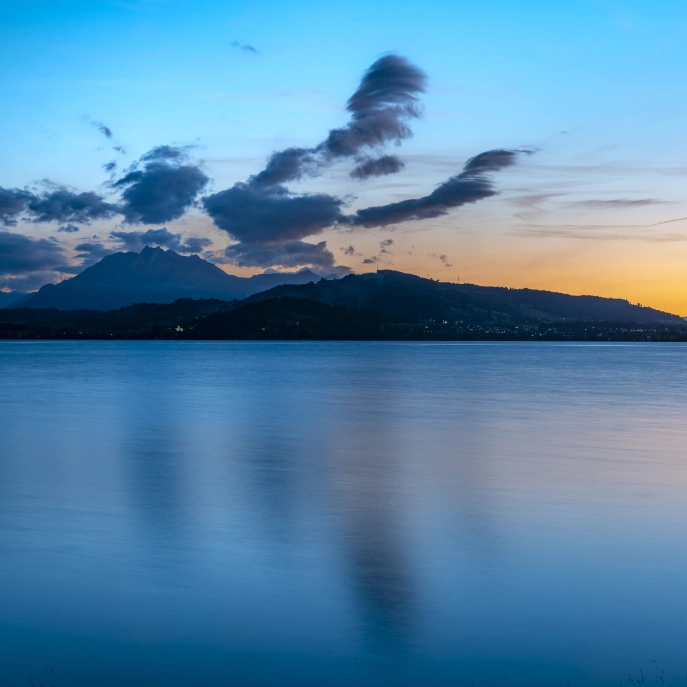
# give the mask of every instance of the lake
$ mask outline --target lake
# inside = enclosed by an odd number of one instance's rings
[[[669,686],[687,682],[687,344],[668,344],[147,342],[0,342],[0,677],[6,685],[190,687],[194,685],[307,686],[589,686],[641,682]]]

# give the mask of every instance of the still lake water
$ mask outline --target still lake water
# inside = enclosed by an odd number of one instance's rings
[[[5,685],[110,686],[125,684],[166,687],[205,685],[296,686],[587,686],[628,684],[629,679],[660,685],[687,685],[687,346],[679,344],[100,342],[0,342],[0,677]]]

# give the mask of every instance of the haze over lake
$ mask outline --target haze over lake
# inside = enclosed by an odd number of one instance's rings
[[[0,342],[0,679],[9,684],[117,686],[268,685],[592,686],[646,679],[665,686],[685,683],[687,672],[687,595],[684,581],[687,558],[687,344],[542,344],[147,342]]]

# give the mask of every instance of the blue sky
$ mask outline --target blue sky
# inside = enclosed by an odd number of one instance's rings
[[[337,164],[319,178],[297,183],[299,192],[325,192],[348,198],[352,209],[425,195],[450,175],[458,173],[467,158],[493,148],[538,150],[495,178],[498,195],[456,210],[443,217],[376,231],[329,230],[306,241],[325,241],[340,262],[362,271],[364,257],[379,259],[379,265],[440,278],[618,296],[687,313],[683,274],[687,255],[687,222],[651,225],[687,216],[685,160],[687,5],[677,2],[538,1],[426,2],[191,2],[172,0],[73,2],[4,2],[0,10],[0,64],[4,106],[0,110],[0,186],[19,189],[43,179],[107,195],[105,163],[116,159],[121,170],[158,144],[193,145],[192,158],[201,163],[215,193],[261,170],[269,153],[291,146],[314,146],[348,119],[344,107],[368,67],[385,52],[401,54],[429,75],[423,119],[413,124],[414,136],[396,151],[407,163],[402,173],[359,184]],[[56,237],[68,251],[88,234],[106,242],[107,231],[123,228],[119,219],[83,227],[77,236],[55,234],[55,225],[21,222],[10,230],[38,238]],[[166,225],[170,231],[210,238],[217,252],[232,241],[198,210]],[[392,252],[379,254],[379,241],[394,240]],[[349,259],[338,250],[352,244],[360,255]],[[114,134],[108,140],[93,123],[104,123]],[[229,271],[248,274],[259,270],[223,265]],[[257,52],[242,49],[233,43],[253,46]]]

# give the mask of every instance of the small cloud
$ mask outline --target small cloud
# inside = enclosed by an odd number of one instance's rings
[[[378,260],[379,259],[375,256],[368,258],[366,258],[363,260],[363,264],[375,264]]]
[[[392,239],[387,239],[385,240],[384,240],[379,243],[380,249],[380,254],[389,254],[390,252],[391,251],[387,250],[390,246],[394,244],[394,240]]]
[[[116,161],[112,161],[103,165],[103,169],[108,172],[112,172],[116,169],[117,165]]]
[[[242,44],[235,40],[230,43],[230,46],[239,49],[245,52],[256,54],[260,54],[258,50],[251,45],[246,43],[247,44]]]
[[[67,225],[60,226],[57,230],[58,233],[75,233],[80,231],[79,227],[73,224],[65,224]]]
[[[111,130],[111,129],[101,122],[94,122],[94,124],[102,134],[106,136],[108,138],[112,138],[113,134]]]
[[[351,245],[350,244],[347,248],[342,247],[338,250],[341,250],[345,255],[350,256],[362,256],[362,254],[357,252],[356,252],[355,248]]]
[[[652,198],[646,198],[644,199],[611,199],[607,200],[593,199],[571,202],[570,206],[583,207],[593,209],[619,209],[639,207],[663,204],[670,202]]]
[[[435,254],[430,254],[430,257],[432,257],[441,261],[445,267],[453,267],[453,263],[451,263],[448,257],[444,254],[439,255]]]

